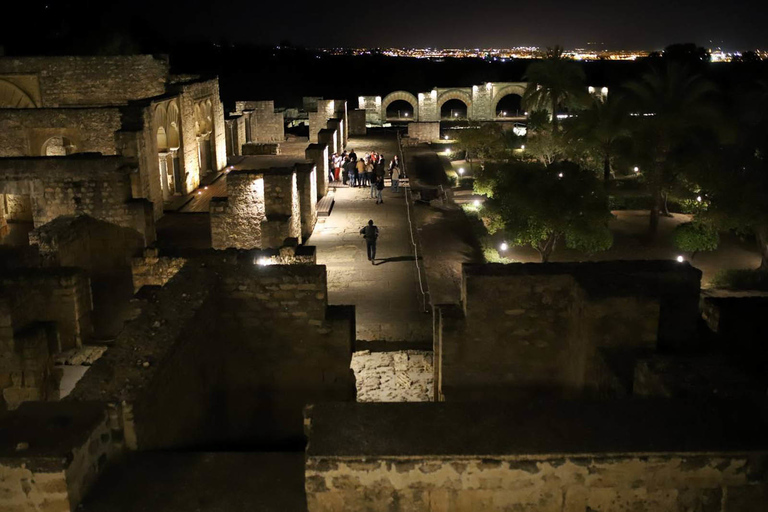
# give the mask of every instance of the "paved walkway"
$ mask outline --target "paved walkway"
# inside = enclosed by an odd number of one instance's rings
[[[409,230],[404,192],[394,193],[388,189],[384,191],[384,203],[378,206],[370,196],[369,188],[341,188],[336,190],[334,207],[329,217],[319,219],[312,236],[306,243],[317,247],[317,262],[327,266],[329,303],[334,304],[351,304],[356,306],[357,339],[366,341],[429,342],[431,338],[431,315],[424,312],[423,299],[420,290]],[[388,162],[397,150],[396,134],[386,133],[350,139],[347,148],[359,154],[373,150],[383,153]],[[380,230],[377,249],[376,264],[372,265],[367,259],[365,242],[358,231],[372,218]]]

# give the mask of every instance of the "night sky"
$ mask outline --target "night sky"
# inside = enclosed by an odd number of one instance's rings
[[[545,0],[516,1],[510,0],[392,0],[388,2],[295,0],[239,0],[181,0],[177,2],[109,0],[97,3],[59,0],[22,2],[18,14],[7,10],[1,20],[0,44],[15,48],[41,33],[86,38],[99,31],[111,31],[171,43],[198,40],[232,43],[276,44],[286,40],[296,45],[310,47],[387,47],[495,47],[563,45],[568,48],[586,47],[587,43],[602,43],[606,49],[660,49],[672,43],[693,42],[706,47],[720,46],[727,50],[768,48],[768,2],[755,0],[731,2],[708,0],[581,1]]]

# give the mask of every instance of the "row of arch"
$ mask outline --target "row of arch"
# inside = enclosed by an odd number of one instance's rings
[[[419,121],[419,102],[416,96],[406,91],[396,91],[383,98],[381,105],[382,113],[388,119],[401,119]],[[471,95],[461,89],[447,90],[438,97],[436,107],[442,119],[454,118],[466,118],[473,104]],[[509,85],[499,90],[494,96],[491,106],[491,111],[497,118],[512,117],[523,114],[521,102],[523,90],[520,85]]]

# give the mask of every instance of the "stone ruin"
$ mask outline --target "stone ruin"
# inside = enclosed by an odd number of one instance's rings
[[[329,305],[326,268],[316,264],[314,249],[304,244],[317,222],[317,201],[328,194],[328,155],[345,147],[349,135],[365,129],[364,110],[348,111],[345,101],[314,98],[307,102],[310,140],[299,145],[285,139],[283,114],[270,102],[239,102],[225,121],[216,81],[170,75],[168,61],[147,56],[114,57],[0,58],[0,81],[15,101],[0,108],[0,193],[4,194],[0,233],[8,244],[0,254],[0,510],[25,511],[106,510],[87,501],[101,481],[111,481],[108,497],[128,492],[123,480],[103,480],[111,469],[126,468],[146,453],[244,452],[247,461],[259,451],[298,453],[304,474],[303,510],[587,511],[632,510],[758,512],[768,503],[765,396],[764,298],[701,293],[699,271],[677,262],[613,262],[534,265],[465,265],[459,304],[433,304],[433,342],[431,403],[358,403],[352,361],[356,330],[354,305]],[[202,248],[173,247],[168,234],[184,214],[165,215],[166,207],[193,192],[212,175],[225,181],[226,197],[212,198],[205,219],[211,242]],[[77,370],[57,362],[87,361],[86,371]]]

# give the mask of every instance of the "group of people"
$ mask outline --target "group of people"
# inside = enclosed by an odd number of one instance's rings
[[[392,181],[392,191],[398,192],[400,180],[406,177],[402,170],[398,155],[394,156],[387,168],[385,156],[372,150],[359,158],[354,150],[346,151],[340,154],[335,153],[329,157],[329,181],[334,182],[342,181],[346,185],[353,187],[370,187],[370,197],[376,199],[376,204],[383,204],[382,192],[385,187],[385,175],[388,174]]]

